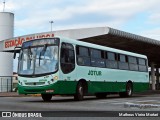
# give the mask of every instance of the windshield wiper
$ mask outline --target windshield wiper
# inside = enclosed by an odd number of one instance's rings
[[[31,55],[32,57],[32,53],[30,45],[28,48],[28,52],[29,60]]]
[[[42,51],[40,52],[39,59],[39,67],[40,65],[41,56],[44,56],[45,53],[47,48],[47,44],[45,44]]]
[[[31,67],[31,63],[32,53],[30,45],[28,48],[28,56],[30,64],[29,64]]]

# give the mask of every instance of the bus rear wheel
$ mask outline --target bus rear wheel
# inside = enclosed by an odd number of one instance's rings
[[[125,92],[121,92],[119,93],[120,97],[131,97],[133,92],[132,83],[127,83],[126,87],[126,91]]]
[[[41,94],[41,96],[44,102],[45,101],[50,101],[52,97],[52,94]]]
[[[80,82],[77,84],[76,93],[74,96],[74,100],[79,101],[83,100],[84,94],[84,88],[82,82]]]
[[[127,83],[126,88],[126,97],[131,97],[133,92],[132,85],[131,83]]]

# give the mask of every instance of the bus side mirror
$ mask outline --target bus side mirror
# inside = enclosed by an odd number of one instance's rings
[[[47,44],[45,44],[44,46],[44,50],[45,52],[47,48]]]
[[[14,57],[13,57],[15,60],[16,56],[16,51],[14,51]]]
[[[18,48],[19,51],[21,48],[22,47],[15,47],[14,50],[14,56],[13,57],[15,60],[17,51],[16,49]]]

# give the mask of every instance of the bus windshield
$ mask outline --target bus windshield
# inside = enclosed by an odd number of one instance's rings
[[[18,74],[23,75],[41,75],[50,73],[54,72],[58,70],[58,45],[50,45],[44,44],[46,45],[33,46],[22,49],[20,53],[19,60]]]

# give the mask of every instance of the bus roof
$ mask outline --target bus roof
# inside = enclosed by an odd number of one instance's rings
[[[61,42],[65,42],[70,43],[75,45],[79,45],[87,47],[89,46],[91,48],[95,48],[96,49],[108,51],[113,52],[119,53],[132,56],[144,58],[147,58],[147,56],[140,54],[126,51],[122,50],[109,47],[105,47],[100,45],[90,43],[77,40],[63,37],[56,36],[59,38],[61,38],[59,39],[63,41]]]

